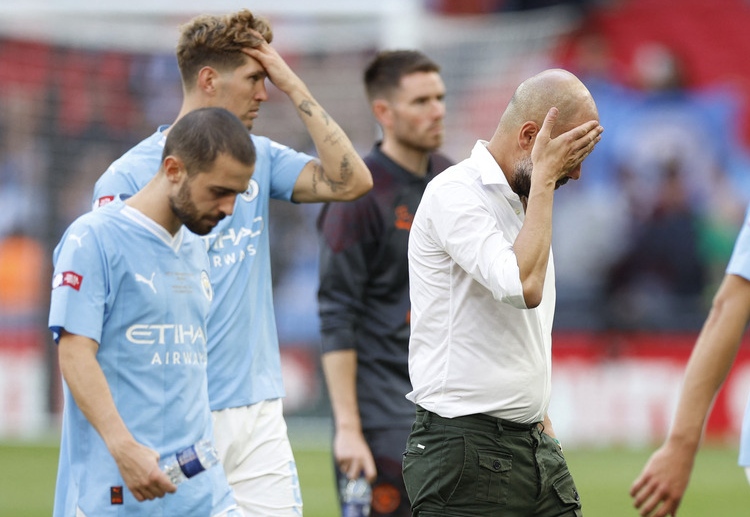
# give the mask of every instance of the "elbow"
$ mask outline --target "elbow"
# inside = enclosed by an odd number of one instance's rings
[[[357,181],[352,182],[351,188],[346,192],[344,201],[353,201],[363,196],[372,190],[374,184],[372,176],[368,168],[362,164],[362,171],[355,175]]]
[[[541,304],[543,293],[543,289],[544,285],[543,282],[534,281],[530,279],[523,282],[523,295],[526,306],[530,309],[536,308]]]

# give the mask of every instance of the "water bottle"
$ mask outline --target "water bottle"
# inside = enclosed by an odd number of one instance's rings
[[[218,454],[210,440],[201,440],[193,445],[179,451],[174,454],[161,458],[159,464],[162,471],[170,478],[171,482],[177,485],[190,478],[217,464],[219,461]]]
[[[372,494],[370,485],[364,476],[354,479],[343,479],[341,485],[342,517],[369,517],[370,513],[371,499]]]

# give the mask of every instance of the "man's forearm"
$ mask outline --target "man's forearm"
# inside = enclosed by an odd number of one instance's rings
[[[312,178],[312,193],[318,195],[329,193],[333,199],[341,201],[354,200],[372,189],[372,175],[356,151],[351,141],[338,124],[313,97],[306,88],[299,87],[289,95],[312,140],[318,154],[319,162],[315,163]],[[311,201],[303,198],[296,201]]]
[[[60,339],[59,354],[61,372],[80,410],[101,436],[111,453],[115,456],[121,445],[134,440],[117,410],[104,374],[96,358],[97,343],[92,340],[72,334],[65,333]]]
[[[321,361],[327,385],[335,423],[337,429],[345,429],[361,432],[361,422],[357,401],[356,382],[357,358],[355,350],[338,350],[323,354]]]

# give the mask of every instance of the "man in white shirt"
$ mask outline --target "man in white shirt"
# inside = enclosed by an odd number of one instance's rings
[[[478,141],[469,158],[445,171],[429,184],[413,221],[409,244],[410,295],[412,304],[409,369],[413,390],[406,397],[417,405],[417,418],[407,444],[403,472],[414,516],[456,515],[542,517],[581,515],[580,499],[547,415],[551,391],[551,333],[555,302],[554,271],[551,250],[553,197],[557,187],[581,176],[581,164],[602,137],[596,105],[587,88],[569,71],[547,70],[524,81],[514,93],[490,142]]]

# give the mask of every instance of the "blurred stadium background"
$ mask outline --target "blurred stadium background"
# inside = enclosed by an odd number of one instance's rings
[[[687,358],[727,261],[750,198],[750,72],[749,3],[743,0],[333,0],[181,1],[6,0],[0,4],[0,442],[31,446],[47,439],[54,444],[59,427],[61,392],[54,345],[46,329],[52,250],[66,225],[89,208],[93,183],[113,159],[176,115],[182,98],[174,51],[179,25],[202,12],[222,13],[247,7],[273,21],[274,44],[364,154],[378,135],[361,86],[361,70],[379,48],[420,48],[441,64],[448,92],[445,153],[458,161],[467,156],[475,140],[489,138],[517,83],[544,68],[561,66],[578,73],[596,98],[606,134],[584,166],[584,178],[557,193],[554,238],[558,288],[552,416],[556,430],[568,448],[637,451],[654,446],[667,431]],[[303,449],[327,448],[330,412],[318,361],[316,205],[288,206],[279,202],[272,207],[271,231],[276,305],[288,396],[285,405],[295,443]],[[714,407],[706,436],[734,451],[750,385],[750,347],[745,345]],[[287,99],[272,87],[255,131],[301,150],[315,151]]]

